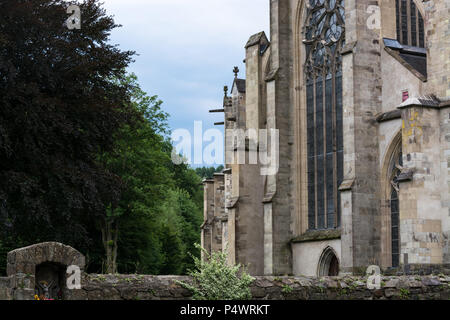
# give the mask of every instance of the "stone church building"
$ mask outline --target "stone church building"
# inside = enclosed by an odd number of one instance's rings
[[[321,276],[364,272],[369,265],[379,265],[383,271],[423,271],[450,270],[450,0],[270,0],[270,41],[264,32],[251,36],[245,47],[246,79],[239,79],[237,67],[230,92],[226,87],[223,108],[211,112],[224,112],[224,121],[215,124],[224,126],[226,130],[277,129],[279,136],[278,172],[271,174],[261,174],[262,163],[226,163],[225,170],[204,181],[204,223],[202,227],[202,246],[209,251],[227,250],[229,262],[246,265],[252,275],[292,275]],[[249,159],[250,145],[255,144],[258,150],[269,147],[253,136],[245,140],[245,159]],[[226,135],[226,159],[240,150],[235,139]]]

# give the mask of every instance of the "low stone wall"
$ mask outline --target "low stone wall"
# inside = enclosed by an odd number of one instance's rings
[[[378,290],[368,290],[366,282],[368,278],[360,277],[333,277],[317,278],[295,277],[257,277],[251,287],[253,299],[260,300],[367,300],[377,299],[412,300],[450,300],[450,276],[383,276],[381,283],[382,288]],[[183,300],[192,299],[190,292],[177,284],[176,280],[190,283],[190,277],[168,276],[124,275],[103,275],[85,274],[83,277],[81,290],[72,290],[67,299],[74,300]]]
[[[68,290],[66,294],[66,299],[71,300],[170,300],[175,299],[180,300],[193,298],[191,293],[177,284],[175,280],[186,282],[190,282],[190,278],[181,276],[161,276],[139,275],[114,275],[92,274],[84,274],[81,282],[82,290]]]
[[[12,299],[11,295],[10,282],[10,278],[8,277],[0,277],[0,300],[10,300]]]
[[[52,242],[46,242],[8,252],[7,278],[0,278],[0,300],[33,300],[37,289],[39,295],[51,298],[59,296],[67,300],[187,300],[192,299],[191,293],[178,284],[177,281],[190,282],[191,278],[184,276],[117,275],[87,274],[83,272],[85,261],[84,256],[76,250],[63,244]],[[372,299],[435,299],[446,300],[450,299],[450,276],[443,273],[447,267],[437,268],[429,266],[431,272],[437,272],[438,276],[414,275],[381,276],[381,288],[377,290],[368,290],[367,285],[367,278],[355,276],[315,278],[301,277],[257,277],[250,288],[254,300],[278,300],[282,299],[299,300],[328,300],[349,299],[353,300]],[[81,289],[75,290],[69,290],[66,284],[68,277],[67,268],[77,266],[81,275]],[[424,269],[406,270],[416,272]]]

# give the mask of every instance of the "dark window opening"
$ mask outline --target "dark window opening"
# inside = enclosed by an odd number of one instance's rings
[[[340,224],[340,197],[338,189],[343,179],[343,143],[342,72],[342,58],[339,52],[345,43],[344,0],[312,0],[308,2],[307,16],[304,31],[306,51],[307,55],[304,67],[306,82],[307,121],[307,142],[308,214],[308,228],[312,230],[337,228]]]
[[[329,273],[328,271],[328,276],[338,276],[339,274],[339,264],[338,260],[334,254],[331,261],[330,260]]]
[[[331,247],[327,247],[323,252],[319,260],[318,267],[317,275],[320,277],[327,276],[338,276],[339,274],[339,261],[334,251]]]
[[[425,48],[424,29],[424,21],[422,15],[413,0],[396,0],[396,17],[397,39],[400,43],[404,45]]]
[[[397,149],[396,153],[394,154],[390,172],[391,184],[390,210],[391,212],[391,245],[392,263],[392,267],[398,267],[400,263],[400,235],[399,196],[399,186],[398,177],[401,172],[401,168],[403,164],[402,157],[402,148],[400,143]]]
[[[391,206],[391,228],[392,250],[392,267],[399,267],[399,240],[399,202],[397,190],[393,189],[391,194],[391,198],[390,202]]]

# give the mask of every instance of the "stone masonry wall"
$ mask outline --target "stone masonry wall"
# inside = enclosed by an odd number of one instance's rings
[[[11,300],[10,277],[0,277],[0,300]]]
[[[252,296],[254,300],[400,300],[450,300],[450,276],[383,276],[381,283],[382,288],[378,290],[368,290],[366,284],[367,278],[359,277],[330,277],[318,278],[296,277],[256,277],[251,287]],[[179,285],[174,281],[190,282],[190,278],[186,276],[117,275],[83,274],[82,290],[69,290],[66,296],[66,300],[188,300],[192,299],[191,293]],[[8,277],[0,278],[0,300],[14,300],[9,287],[10,281]]]
[[[296,277],[256,277],[251,287],[252,297],[256,300],[370,300],[380,299],[384,300],[388,299],[395,300],[429,300],[433,299],[446,300],[450,299],[450,276],[410,276],[382,277],[382,288],[378,290],[368,290],[366,283],[368,278],[358,277],[332,277],[318,278]],[[75,290],[66,298],[74,300],[188,300],[192,298],[190,292],[177,284],[175,280],[189,282],[191,278],[183,276],[112,275],[98,275],[90,274],[84,276],[81,290]]]

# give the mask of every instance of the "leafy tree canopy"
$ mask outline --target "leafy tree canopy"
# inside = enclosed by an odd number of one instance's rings
[[[89,240],[88,231],[85,226],[94,215],[101,214],[105,209],[104,204],[115,202],[122,190],[122,184],[119,178],[101,166],[97,160],[97,153],[111,150],[114,145],[114,133],[117,128],[134,121],[137,115],[129,103],[132,92],[123,81],[117,82],[112,79],[125,79],[125,69],[132,60],[133,51],[122,51],[107,42],[109,34],[117,26],[95,0],[88,0],[79,4],[83,15],[82,30],[69,30],[64,24],[67,17],[67,3],[60,0],[5,0],[0,2],[0,210],[1,228],[4,233],[25,242],[50,240],[56,240],[83,247]]]
[[[117,26],[101,7],[97,0],[88,0],[78,3],[82,13],[82,30],[69,30],[65,26],[67,2],[60,0],[6,0],[0,3],[0,273],[4,272],[6,252],[15,248],[43,241],[59,241],[75,247],[86,255],[90,272],[110,271],[152,273],[183,273],[195,263],[189,252],[198,257],[199,251],[192,245],[199,241],[203,202],[201,180],[194,170],[184,164],[174,165],[171,160],[172,145],[168,139],[167,114],[161,110],[161,101],[155,96],[149,96],[140,88],[136,76],[127,74],[125,70],[132,61],[134,52],[121,50],[109,43],[109,34]]]
[[[224,168],[224,166],[222,165],[217,166],[219,167],[200,167],[195,169],[196,173],[201,177],[204,179],[210,179],[213,177],[214,173],[218,173],[222,171]]]

